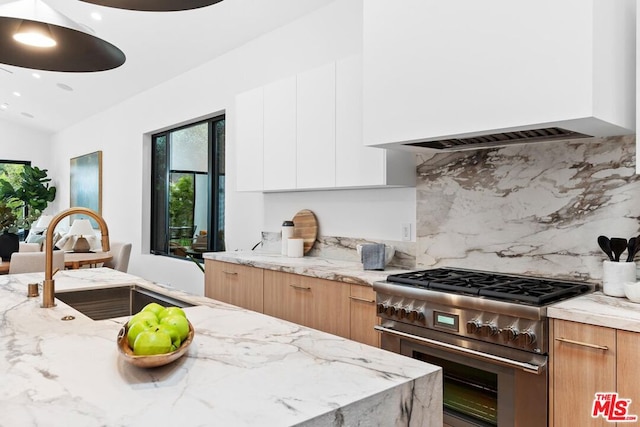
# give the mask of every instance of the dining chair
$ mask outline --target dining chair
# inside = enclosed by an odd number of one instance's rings
[[[41,250],[41,244],[39,243],[33,243],[19,242],[19,252],[40,252]]]
[[[111,260],[104,263],[104,266],[118,271],[127,272],[130,256],[132,245],[131,243],[119,242],[110,242],[110,253],[114,256]]]
[[[11,255],[9,270],[9,274],[13,274],[37,272],[44,272],[45,268],[45,260],[46,252],[16,252]],[[53,251],[53,270],[57,269],[64,270],[65,266],[64,253],[63,251]]]

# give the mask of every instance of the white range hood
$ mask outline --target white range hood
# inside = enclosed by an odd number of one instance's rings
[[[635,96],[636,0],[486,0],[405,0],[401,3],[384,0],[367,0],[364,4],[364,87],[364,139],[366,145],[414,150],[433,149],[450,151],[546,141],[562,141],[593,136],[615,136],[635,133]]]

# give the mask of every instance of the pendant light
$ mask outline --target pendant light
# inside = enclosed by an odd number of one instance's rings
[[[138,11],[157,12],[164,12],[190,10],[209,6],[217,3],[223,0],[80,0],[85,2],[108,7]]]
[[[49,6],[41,0],[19,0],[0,6],[0,63],[21,67],[49,71],[72,72],[92,72],[109,70],[121,66],[125,61],[125,54],[115,46],[89,33],[78,24]]]

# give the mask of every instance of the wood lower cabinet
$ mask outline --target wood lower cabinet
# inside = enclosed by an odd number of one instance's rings
[[[374,325],[379,323],[379,319],[376,312],[375,291],[369,287],[357,285],[350,285],[350,318],[351,339],[371,346],[380,347],[380,333],[374,330]]]
[[[214,299],[258,312],[263,312],[264,308],[263,299],[263,269],[236,264],[217,261],[207,259],[205,262],[205,296]]]
[[[554,319],[551,323],[550,384],[550,426],[560,427],[567,426],[608,426],[616,424],[609,422],[602,416],[592,417],[593,404],[596,393],[618,393],[619,399],[631,399],[629,415],[640,415],[640,365],[638,361],[640,354],[640,333],[626,331],[568,321]]]
[[[344,337],[350,339],[350,329],[349,286],[344,284],[328,280],[299,275],[268,270],[264,270],[264,313],[276,317],[316,329]]]

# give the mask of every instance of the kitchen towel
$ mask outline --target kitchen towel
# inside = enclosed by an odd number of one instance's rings
[[[385,244],[363,244],[361,252],[361,261],[362,261],[364,270],[384,270],[385,266]]]

